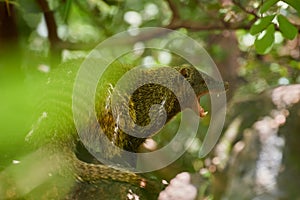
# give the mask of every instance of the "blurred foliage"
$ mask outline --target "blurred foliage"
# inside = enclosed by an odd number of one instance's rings
[[[0,171],[10,164],[18,160],[31,150],[25,144],[24,138],[29,131],[33,120],[32,116],[35,109],[36,99],[40,94],[36,87],[45,77],[47,73],[58,66],[51,58],[53,52],[51,48],[61,56],[60,61],[83,57],[87,55],[92,48],[105,39],[119,32],[141,27],[163,27],[177,30],[192,37],[204,47],[215,61],[221,63],[231,59],[236,60],[239,65],[225,70],[234,70],[233,76],[241,81],[235,92],[235,98],[239,98],[249,94],[256,94],[268,88],[285,84],[300,83],[300,40],[299,36],[300,18],[300,5],[298,0],[268,0],[264,1],[256,0],[225,0],[221,1],[213,0],[168,0],[164,1],[156,0],[142,0],[138,1],[130,0],[42,0],[38,1],[28,0],[1,0],[0,3],[8,5],[9,16],[15,15],[18,34],[18,40],[15,41],[19,48],[11,50],[0,43],[0,89],[1,93],[0,104]],[[203,134],[209,125],[210,116],[202,120],[198,138],[183,157],[176,162],[176,170],[169,177],[173,176],[180,170],[195,172],[208,166],[210,161],[197,158]],[[122,58],[124,62],[133,62],[137,64],[150,62],[160,64],[175,64],[179,62],[167,52],[149,51],[144,51],[134,55],[128,55]],[[233,32],[238,43],[238,57],[232,57],[228,51],[228,46],[224,47],[220,42],[214,42],[214,36],[226,35],[228,31]],[[163,134],[155,139],[162,146],[169,141],[171,135]],[[49,19],[45,18],[45,13],[53,14],[56,27],[49,25]],[[210,102],[208,97],[204,97],[201,101],[204,108],[209,108]],[[50,31],[54,27],[57,34],[58,40],[51,40]],[[166,133],[176,131],[176,125],[165,127]],[[209,178],[210,169],[200,171],[204,177]],[[41,7],[41,2],[48,5],[48,11]],[[207,188],[200,191],[203,196],[207,195]],[[3,41],[4,36],[0,34],[0,41]],[[19,55],[16,59],[15,55]]]
[[[291,40],[295,38],[298,34],[298,30],[295,25],[294,25],[286,18],[296,14],[296,12],[287,12],[286,9],[289,8],[289,9],[294,8],[299,14],[300,8],[296,2],[297,1],[286,1],[286,3],[282,2],[278,0],[269,0],[260,7],[259,13],[261,17],[251,26],[250,33],[253,35],[257,35],[255,42],[255,46],[258,53],[265,54],[269,52],[273,45],[275,41],[275,26],[277,26],[280,32],[284,38]],[[274,11],[271,9],[277,2],[277,6]]]

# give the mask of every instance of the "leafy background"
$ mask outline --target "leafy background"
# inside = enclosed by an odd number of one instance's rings
[[[218,66],[224,80],[230,81],[230,90],[228,94],[228,100],[233,102],[251,95],[256,95],[267,89],[281,85],[300,83],[300,40],[299,36],[300,24],[300,3],[296,0],[287,0],[283,1],[275,0],[209,0],[164,0],[137,1],[133,0],[89,0],[85,1],[75,0],[0,0],[0,89],[1,93],[0,104],[0,171],[5,169],[12,164],[17,165],[22,157],[32,151],[30,146],[26,145],[24,138],[30,130],[33,122],[37,99],[41,95],[37,89],[38,85],[45,81],[48,72],[56,68],[58,64],[67,60],[86,56],[90,50],[103,40],[119,32],[140,27],[162,27],[177,30],[195,39],[207,50]],[[197,157],[201,139],[201,133],[199,138],[186,154],[174,164],[173,169],[164,173],[163,177],[168,180],[181,171],[197,172],[202,170],[204,177],[211,181],[213,169],[206,168],[209,159],[201,159]],[[169,59],[167,54],[155,52],[144,52],[140,55],[129,59],[133,62],[152,62],[166,64],[176,63],[176,58]],[[155,138],[159,145],[167,143],[170,136],[163,136]],[[176,124],[165,127],[167,133],[176,130]],[[209,117],[201,122],[204,130],[209,126]],[[203,107],[209,107],[209,98],[205,97],[202,101]],[[203,192],[202,196],[212,197],[210,193]]]

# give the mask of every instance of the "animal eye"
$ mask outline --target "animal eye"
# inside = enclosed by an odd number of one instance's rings
[[[183,76],[186,78],[189,77],[189,73],[187,69],[184,68],[180,70],[180,72],[182,75]]]

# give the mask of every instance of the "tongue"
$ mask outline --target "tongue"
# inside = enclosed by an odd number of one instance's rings
[[[208,112],[203,109],[200,104],[200,98],[197,98],[196,103],[197,101],[197,107],[198,113],[200,117],[205,117],[206,116]]]

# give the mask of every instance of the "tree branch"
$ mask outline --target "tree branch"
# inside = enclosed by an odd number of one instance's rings
[[[179,11],[177,7],[175,2],[172,0],[166,0],[168,4],[170,9],[172,12],[172,18],[170,23],[173,23],[179,19],[180,19],[180,16]]]
[[[165,28],[172,29],[184,28],[188,29],[192,31],[201,31],[222,30],[228,30],[245,29],[249,29],[256,20],[252,20],[247,24],[224,23],[224,21],[220,21],[220,23],[217,23],[206,25],[193,21],[187,20],[181,20],[180,16],[179,11],[174,1],[170,0],[166,0],[172,13],[172,18],[169,24],[170,25],[165,26]],[[255,18],[259,18],[258,17],[255,12],[252,12],[245,9],[240,3],[236,2],[236,0],[233,0],[233,3],[237,5],[242,10],[247,13],[255,16]]]
[[[166,26],[165,28],[171,29],[175,29],[184,28],[188,29],[191,31],[203,31],[222,30],[231,30],[244,29],[249,30],[251,27],[253,23],[251,22],[247,24],[237,24],[229,23],[223,24],[225,23],[219,24],[212,24],[204,25],[200,23],[193,21],[185,20],[183,21],[177,21]]]
[[[51,11],[46,0],[37,0],[37,2],[41,9],[44,15],[47,27],[48,32],[48,36],[50,43],[50,50],[52,58],[54,58],[55,64],[61,60],[61,50],[62,49],[58,48],[58,44],[62,42],[58,36],[57,33],[57,25],[54,16],[53,11]]]
[[[37,0],[38,3],[44,14],[45,19],[48,31],[48,33],[49,39],[52,44],[54,44],[60,41],[60,40],[57,34],[57,27],[53,12],[49,8],[47,1],[43,0]]]
[[[254,11],[250,11],[245,8],[236,0],[232,0],[234,4],[240,8],[244,12],[253,15],[255,18],[247,23],[243,22],[225,22],[221,20],[215,23],[211,24],[203,24],[202,22],[187,20],[181,20],[179,11],[177,6],[175,2],[171,0],[166,0],[169,6],[172,13],[172,18],[169,24],[163,27],[164,28],[174,30],[181,28],[185,28],[191,31],[211,31],[234,30],[242,29],[249,30],[252,25],[259,17]],[[97,45],[95,43],[88,43],[90,44],[82,43],[73,43],[65,41],[60,40],[56,32],[57,27],[55,21],[52,10],[50,11],[46,0],[37,0],[42,9],[44,13],[49,33],[49,38],[51,45],[55,45],[56,51],[59,49],[61,50],[64,49],[76,50],[81,49],[90,49]],[[116,45],[125,44],[131,43],[135,41],[143,41],[148,40],[154,37],[158,37],[166,34],[169,32],[166,30],[157,30],[147,34],[141,35],[130,40],[124,41],[116,41]],[[300,32],[300,26],[296,26],[298,29]]]
[[[241,3],[236,0],[232,0],[232,3],[238,7],[239,8],[246,13],[254,16],[256,20],[257,19],[260,17],[256,14],[257,13],[253,11],[255,10],[251,10],[251,11],[245,8]]]

